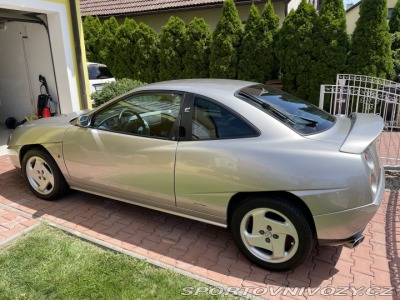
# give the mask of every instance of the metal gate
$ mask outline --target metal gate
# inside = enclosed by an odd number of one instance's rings
[[[338,74],[336,85],[321,85],[321,89],[319,106],[333,114],[343,114],[348,115],[355,112],[376,114],[381,116],[385,122],[385,128],[378,140],[378,150],[380,155],[381,163],[386,168],[400,168],[400,83],[374,77],[346,74]]]

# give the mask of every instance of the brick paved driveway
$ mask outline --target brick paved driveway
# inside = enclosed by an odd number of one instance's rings
[[[252,264],[239,253],[228,230],[221,228],[112,200],[79,192],[73,191],[67,196],[55,202],[49,202],[38,199],[30,193],[20,174],[14,169],[7,156],[0,156],[0,242],[18,232],[36,223],[37,218],[58,224],[143,256],[229,286],[246,287],[329,287],[370,287],[399,286],[400,249],[399,196],[398,191],[386,191],[384,202],[377,214],[365,230],[366,240],[357,248],[353,250],[341,247],[316,247],[306,262],[293,271],[279,273],[263,270]],[[290,298],[303,299],[308,297],[279,294],[280,299]],[[368,296],[364,294],[357,299],[382,299],[382,296]],[[339,299],[352,298],[350,294]],[[383,297],[388,300],[393,297]]]

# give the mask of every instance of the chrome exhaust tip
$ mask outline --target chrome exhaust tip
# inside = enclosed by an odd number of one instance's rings
[[[361,244],[364,240],[365,237],[366,236],[362,235],[357,238],[343,245],[346,247],[352,249],[356,247]]]

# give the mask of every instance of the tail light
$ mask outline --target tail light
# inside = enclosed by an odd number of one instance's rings
[[[369,148],[363,153],[364,160],[367,166],[368,171],[371,190],[374,197],[376,194],[378,185],[379,177],[379,168],[376,167],[376,164],[372,155]]]

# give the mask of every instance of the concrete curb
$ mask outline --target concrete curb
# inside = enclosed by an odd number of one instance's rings
[[[225,291],[230,287],[221,283],[206,278],[183,270],[144,256],[111,244],[96,238],[90,236],[83,233],[63,226],[44,219],[40,219],[45,222],[51,226],[59,229],[69,234],[91,243],[112,251],[127,255],[134,258],[145,261],[156,267],[171,270],[179,274],[187,277],[204,283],[208,285],[224,289]],[[240,296],[241,298],[250,299],[261,300],[262,298],[253,295],[249,295],[243,296],[242,292],[235,296]]]
[[[29,232],[34,229],[41,224],[39,223],[41,222],[37,222],[37,223],[31,226],[8,238],[7,238],[1,242],[0,243],[0,247],[3,247],[18,239]]]

